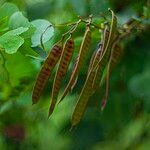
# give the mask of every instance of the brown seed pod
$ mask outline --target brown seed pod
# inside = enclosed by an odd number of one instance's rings
[[[110,55],[111,51],[111,45],[113,38],[114,40],[114,35],[116,31],[116,29],[117,21],[115,16],[113,12],[113,11],[110,10],[112,14],[112,20],[110,32],[106,46],[105,48],[104,46],[104,51],[102,51],[102,55],[101,58],[94,68],[93,70],[92,68],[90,72],[89,72],[84,85],[81,92],[76,105],[73,113],[71,122],[73,127],[74,126],[77,125],[80,121],[82,117],[83,116],[87,106],[89,98],[93,93],[93,90],[91,90],[92,84],[93,84],[94,74],[97,69],[98,82],[97,79],[96,78],[96,83],[97,81],[98,83],[99,79],[101,80],[103,72],[103,70],[104,70]],[[95,86],[95,83],[94,84]]]
[[[60,60],[58,68],[56,72],[56,73],[53,85],[52,91],[52,95],[51,102],[49,110],[49,116],[51,115],[53,111],[56,104],[60,88],[63,78],[66,74],[71,60],[73,54],[74,46],[74,41],[70,36],[66,41],[64,46],[62,54]]]
[[[49,78],[51,74],[53,69],[57,63],[61,55],[62,49],[62,44],[60,43],[55,44],[52,48],[52,49],[44,62],[40,71],[37,77],[36,82],[33,89],[32,98],[32,103],[34,104],[38,102],[45,86],[48,81]]]
[[[117,43],[114,47],[112,54],[110,66],[111,70],[113,70],[113,69],[120,61],[122,57],[123,53],[123,48],[121,44]],[[111,71],[110,70],[110,72],[111,72]]]
[[[89,72],[84,85],[81,92],[76,105],[74,111],[72,115],[72,119],[71,120],[72,126],[76,126],[80,121],[86,109],[88,103],[89,97],[93,94],[92,85],[95,74],[93,71],[92,74],[90,69],[90,72]]]
[[[102,53],[102,49],[101,46],[102,48],[102,43],[99,43],[98,45],[98,49],[97,47],[96,51],[93,52],[90,62],[88,69],[88,73],[92,68],[93,70],[93,67],[97,64],[99,59],[100,59],[101,51]]]
[[[97,72],[95,76],[96,76],[94,81],[93,88],[94,89],[96,90],[99,86],[103,75],[103,73],[105,69],[105,67],[106,67],[110,57],[113,45],[114,45],[114,42],[115,44],[118,38],[118,36],[116,36],[117,24],[117,19],[113,11],[111,10],[110,10],[112,14],[112,20],[111,24],[110,31],[106,30],[106,36],[105,38],[106,44],[104,44],[103,53],[100,60],[99,61],[96,66],[95,69],[97,69]]]
[[[76,80],[78,75],[82,68],[84,64],[86,57],[86,55],[90,47],[91,41],[91,32],[89,27],[87,27],[87,28],[84,35],[82,42],[80,47],[79,54],[74,67],[70,78],[68,83],[61,98],[59,102],[61,102],[70,90],[73,86],[74,87],[77,80]]]
[[[72,126],[74,126],[78,124],[82,117],[86,108],[89,98],[93,93],[93,91],[92,86],[95,75],[96,70],[93,70],[93,69],[98,62],[98,61],[100,58],[102,51],[102,44],[100,44],[97,51],[94,52],[91,58],[89,67],[88,72],[88,74],[85,82],[84,87],[83,87],[81,92],[77,103],[75,107],[75,109],[73,113],[71,123],[72,121]]]
[[[114,68],[119,62],[122,56],[123,52],[122,46],[118,43],[116,43],[112,48],[111,56],[110,57],[107,67],[106,78],[105,76],[106,80],[106,89],[104,98],[102,100],[101,106],[101,110],[103,111],[107,103],[109,91],[109,80],[110,74]]]
[[[112,46],[114,42],[114,39],[116,35],[117,27],[117,19],[113,11],[109,9],[110,13],[111,11],[112,17],[111,24],[109,34],[108,32],[109,37],[108,35],[107,39],[108,37],[106,45],[104,45],[104,47],[103,54],[101,58],[97,64],[95,68],[95,69],[99,66],[101,65],[101,59],[106,60],[106,58],[109,58],[111,52]]]

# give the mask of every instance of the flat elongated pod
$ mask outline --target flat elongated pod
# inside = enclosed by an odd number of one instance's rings
[[[109,84],[110,70],[110,63],[109,61],[107,68],[106,81],[106,89],[104,98],[102,100],[101,107],[101,111],[103,111],[106,105],[108,98],[109,88]]]
[[[85,111],[86,107],[88,103],[89,98],[93,93],[92,87],[96,72],[96,70],[94,70],[94,68],[98,62],[101,56],[102,52],[103,48],[104,50],[104,45],[106,45],[105,43],[107,42],[106,37],[106,36],[108,37],[107,27],[106,26],[103,37],[102,38],[102,42],[103,40],[102,44],[100,44],[97,50],[97,51],[94,52],[92,57],[91,58],[89,67],[88,72],[88,74],[84,85],[80,94],[76,105],[74,111],[72,115],[72,121],[71,119],[72,126],[73,126],[77,125],[80,121]]]
[[[72,121],[72,126],[73,126],[77,125],[80,121],[85,111],[89,98],[93,93],[92,87],[94,76],[95,78],[95,72],[97,71],[93,70],[93,67],[97,64],[98,60],[100,57],[102,50],[102,45],[100,45],[97,51],[94,52],[92,57],[91,58],[88,74],[86,80],[79,97],[73,113],[71,123]]]
[[[97,74],[98,68],[96,70],[93,70],[96,65],[101,57],[102,55],[102,52],[103,52],[102,50],[103,50],[103,45],[101,44],[98,50],[97,50],[95,57],[94,57],[93,63],[90,69],[92,70],[91,73],[93,73],[94,74],[93,83],[92,83],[92,88],[93,88],[94,82],[95,82],[96,74]],[[90,67],[90,66],[89,66]],[[93,89],[92,90],[93,90]]]
[[[111,59],[108,60],[111,61],[110,64],[110,75],[112,71],[115,67],[120,61],[122,57],[123,53],[123,49],[122,45],[118,42],[115,44],[114,45],[112,49],[112,55]],[[106,76],[107,76],[106,73],[107,75],[107,71],[104,71],[104,73],[102,79],[100,83],[100,86],[104,84]],[[109,66],[106,66],[105,70],[107,70],[107,67]]]
[[[97,72],[93,86],[94,89],[96,90],[98,88],[103,75],[104,70],[109,60],[110,55],[112,50],[112,48],[117,39],[116,33],[117,23],[117,19],[113,12],[114,11],[111,11],[112,15],[112,19],[111,26],[107,42],[106,47],[104,47],[104,51],[102,56],[97,65],[95,66],[99,67],[94,69],[98,69]]]
[[[34,86],[32,96],[32,100],[33,104],[37,103],[39,100],[43,90],[51,74],[53,69],[57,63],[61,55],[62,49],[62,44],[60,43],[55,44],[52,48],[52,49],[44,62],[40,71],[37,77],[36,82]]]
[[[98,50],[94,51],[90,60],[90,63],[88,69],[88,73],[90,71],[93,65],[95,56],[96,56],[97,52],[97,51]]]
[[[107,67],[106,76],[106,86],[105,95],[103,99],[102,100],[101,107],[101,111],[103,111],[106,105],[108,99],[109,89],[109,80],[110,76],[111,62],[114,50],[114,48],[116,44],[114,44],[112,48],[111,54],[109,60]]]
[[[120,60],[122,56],[123,50],[122,51],[122,46],[118,43],[116,43],[112,48],[112,50],[110,58],[107,66],[106,79],[106,89],[104,98],[102,100],[101,106],[101,110],[103,111],[107,103],[109,90],[109,81],[110,73],[111,73],[113,69],[117,64]]]
[[[66,41],[64,46],[63,49],[63,50],[60,60],[57,71],[56,72],[56,73],[53,85],[52,92],[51,102],[49,110],[49,116],[51,115],[53,111],[56,104],[60,88],[61,84],[63,80],[63,78],[66,74],[71,60],[73,54],[74,46],[74,41],[70,36]]]
[[[96,58],[95,56],[94,64],[92,68],[94,70],[96,65],[98,64],[99,60],[101,60],[104,56],[103,55],[108,41],[109,35],[108,27],[106,26],[103,34],[101,48],[100,49],[99,56],[98,54]],[[93,80],[93,84],[92,85],[93,89],[95,89],[95,85],[97,85],[96,80],[99,80],[96,78],[98,78],[98,74],[100,70],[100,69],[99,65],[97,69],[96,67],[95,74],[95,76]],[[102,77],[100,76],[99,76],[100,79]]]
[[[74,89],[71,87],[75,86],[75,84],[77,81],[77,76],[74,74],[77,74],[76,65],[77,67],[77,62],[79,58],[78,56],[73,67],[73,71],[72,71],[70,79],[66,87],[65,88],[65,89],[60,100],[59,99],[59,103],[62,101],[70,90],[71,88]]]
[[[104,45],[104,51],[102,51],[102,56],[95,67],[90,71],[83,87],[78,100],[73,113],[71,122],[73,127],[74,126],[77,125],[80,121],[82,117],[84,114],[89,98],[93,93],[93,90],[91,90],[91,87],[93,83],[94,75],[95,71],[98,71],[97,76],[101,76],[98,78],[99,81],[99,78],[101,79],[103,73],[103,69],[104,69],[107,63],[107,61],[109,58],[111,51],[111,44],[115,34],[116,30],[117,21],[115,16],[113,12],[111,10],[112,16],[112,18],[111,27],[108,39],[106,46],[106,48]],[[96,81],[97,82],[97,78]],[[95,83],[94,84],[95,86]]]
[[[107,58],[108,59],[110,55],[111,51],[112,48],[111,48],[114,41],[115,35],[116,35],[117,23],[117,19],[113,11],[111,10],[110,10],[112,15],[111,26],[110,27],[110,31],[108,39],[106,46],[106,48],[104,45],[105,48],[103,52],[103,55],[96,66],[95,69],[99,66],[101,65],[101,59],[104,59],[105,56],[105,60]]]
[[[97,49],[95,56],[94,54],[93,59],[91,59],[89,67],[93,70],[97,72],[96,70],[98,69],[94,70],[99,61],[102,57],[106,46],[107,44],[109,35],[108,26],[105,26],[105,28],[102,35],[101,39],[101,43],[98,44],[98,51]]]
[[[72,91],[76,84],[78,79],[78,75],[75,77],[74,78],[72,81],[71,90]],[[79,57],[79,54],[75,60],[72,73],[71,72],[71,76],[74,70],[75,72],[75,68],[76,68]],[[60,101],[58,102],[60,102],[64,99],[60,99]],[[65,92],[63,93],[64,94],[65,94]],[[67,94],[68,93],[66,93],[66,94]],[[64,96],[65,96],[66,95],[64,95]],[[63,97],[62,96],[62,98],[63,98]]]
[[[90,62],[88,69],[88,73],[92,68],[93,70],[93,66],[94,68],[97,63],[98,63],[98,59],[99,60],[102,53],[102,43],[99,43],[98,45],[98,49],[97,47],[96,51],[93,52]]]
[[[87,53],[90,47],[91,41],[91,32],[89,27],[87,27],[87,28],[84,35],[80,48],[79,53],[79,57],[76,68],[78,69],[75,69],[79,72],[80,72],[84,64],[84,62],[86,58]]]
[[[73,69],[71,76],[67,85],[61,98],[60,100],[61,102],[70,90],[73,85],[76,85],[73,83],[75,83],[77,75],[78,75],[82,68],[84,64],[84,62],[86,58],[87,53],[90,47],[91,41],[91,32],[88,26],[87,28],[84,35],[80,48],[78,57],[74,68]]]
[[[123,49],[122,45],[121,45],[118,43],[114,45],[114,48],[112,54],[110,65],[110,73],[112,71],[114,67],[118,64],[122,57],[123,53]]]
[[[79,97],[76,105],[72,115],[71,122],[72,126],[76,126],[80,121],[85,111],[89,98],[92,94],[92,90],[91,89],[93,81],[94,75],[94,73],[88,73],[88,76],[85,82],[84,87],[83,87]]]

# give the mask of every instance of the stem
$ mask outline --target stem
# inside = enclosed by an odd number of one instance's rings
[[[67,32],[63,34],[61,40],[60,41],[64,40],[64,39],[67,34],[71,34],[71,36],[76,29],[80,23],[81,21],[81,19],[80,19],[75,23],[74,24],[71,28],[71,29],[67,31]]]
[[[91,22],[90,25],[91,25],[95,28],[98,29],[103,30],[105,29],[101,27],[96,25],[95,24]],[[82,19],[81,21],[87,24],[88,22],[89,21],[85,20]]]
[[[41,35],[40,40],[41,46],[43,49],[44,51],[45,49],[43,42],[43,37],[45,33],[48,29],[49,28],[53,25],[49,25],[44,31]]]

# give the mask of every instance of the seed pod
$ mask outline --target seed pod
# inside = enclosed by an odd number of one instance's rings
[[[89,73],[83,88],[82,89],[82,90],[79,97],[73,113],[72,115],[72,119],[71,120],[72,126],[76,126],[80,121],[85,111],[88,101],[88,100],[92,93],[91,87],[93,82],[94,74],[95,73]]]
[[[112,19],[111,23],[109,36],[108,39],[106,46],[106,48],[104,45],[105,50],[104,48],[103,55],[96,66],[95,69],[99,66],[101,65],[101,59],[105,59],[102,57],[105,57],[106,61],[109,57],[111,52],[112,46],[113,42],[114,44],[114,39],[116,34],[117,24],[117,19],[113,11],[111,10],[110,10],[112,15]]]
[[[106,105],[108,99],[109,89],[109,84],[110,70],[111,61],[112,57],[113,51],[112,49],[111,55],[107,66],[106,80],[106,89],[104,98],[102,100],[101,107],[101,111],[103,111]]]
[[[92,67],[93,71],[95,74],[93,81],[93,82],[92,86],[94,90],[95,88],[94,84],[95,86],[95,80],[97,80],[96,77],[97,79],[97,75],[98,73],[100,68],[99,67],[95,69],[95,67],[98,63],[100,59],[102,59],[103,54],[108,41],[109,34],[108,27],[109,26],[106,26],[102,36],[102,41],[100,46],[97,52],[97,54],[94,59],[93,62],[94,62]]]
[[[96,70],[93,70],[93,69],[98,62],[98,60],[99,60],[102,53],[102,44],[100,44],[97,51],[93,53],[93,55],[91,59],[88,71],[88,74],[84,85],[81,92],[78,100],[73,113],[71,123],[72,121],[72,126],[74,126],[78,124],[82,117],[85,111],[89,98],[93,93],[93,90],[91,89],[95,75]]]
[[[49,116],[51,115],[53,111],[56,104],[60,88],[63,78],[66,74],[71,60],[73,54],[74,46],[74,41],[70,36],[66,41],[65,45],[64,45],[62,54],[60,60],[58,68],[56,72],[56,73],[53,85],[52,91],[52,95],[50,107],[49,112]]]
[[[115,67],[120,61],[122,57],[123,53],[123,48],[121,44],[119,42],[119,40],[113,47],[115,48],[112,48],[112,55],[110,65],[110,74]],[[103,85],[105,81],[106,74],[107,74],[105,70],[104,73],[104,74],[100,84]],[[108,67],[109,66],[106,66],[106,71]],[[110,59],[109,60],[110,62]]]
[[[88,68],[88,72],[92,69],[93,65],[94,59],[97,53],[97,49],[96,51],[94,51],[90,60],[89,67]]]
[[[72,91],[77,82],[78,78],[78,76],[76,76],[72,81],[71,89]],[[79,57],[78,55],[74,63],[73,70],[74,72],[77,65]],[[62,100],[58,101],[61,102],[61,101]],[[71,76],[73,73],[72,71],[72,73]]]
[[[93,68],[98,62],[98,61],[100,58],[101,53],[102,49],[101,46],[102,48],[102,43],[99,43],[98,45],[98,49],[97,47],[96,51],[93,52],[90,62],[88,69],[88,73],[92,68],[93,70]],[[97,62],[97,63],[96,64],[96,62]]]
[[[39,100],[43,90],[51,74],[53,69],[57,63],[61,55],[62,49],[62,44],[60,43],[56,43],[58,44],[55,44],[49,54],[44,62],[40,71],[37,77],[36,82],[34,86],[32,96],[32,100],[33,104],[37,103]]]
[[[118,64],[122,57],[123,53],[123,49],[122,44],[121,46],[118,42],[114,47],[111,59],[110,67],[112,71],[114,67]],[[111,72],[111,71],[110,70],[110,72]]]
[[[97,74],[94,76],[96,76],[94,81],[93,88],[94,89],[96,90],[98,88],[103,75],[104,70],[107,64],[108,63],[112,48],[114,44],[115,43],[116,43],[118,36],[116,36],[115,32],[116,34],[117,23],[117,19],[113,12],[113,11],[110,10],[112,14],[112,19],[110,31],[108,35],[108,39],[105,41],[107,41],[106,44],[107,42],[106,46],[104,46],[103,54],[101,58],[97,64],[95,68],[96,70],[97,68]]]
[[[88,26],[87,28],[84,35],[80,48],[78,57],[74,68],[72,72],[71,76],[67,85],[61,98],[59,102],[61,102],[67,94],[73,85],[76,85],[73,83],[75,83],[77,75],[79,74],[84,64],[88,50],[89,50],[91,42],[91,32]]]
[[[104,51],[102,51],[102,56],[98,63],[97,62],[96,67],[89,72],[84,85],[81,92],[78,100],[73,113],[71,122],[73,127],[74,126],[77,125],[80,121],[82,117],[84,114],[86,107],[88,103],[89,97],[93,94],[93,90],[91,90],[91,87],[93,83],[94,75],[95,71],[97,70],[97,75],[100,76],[100,80],[101,79],[103,72],[103,68],[104,70],[106,63],[107,65],[107,61],[106,61],[110,54],[111,50],[111,45],[113,38],[114,40],[114,35],[116,31],[116,29],[117,21],[115,16],[113,12],[114,11],[111,11],[112,15],[112,20],[110,32],[106,46],[105,48],[104,46]],[[102,65],[102,69],[101,67]],[[98,68],[98,70],[96,69]],[[97,79],[96,80],[97,82]]]
[[[111,53],[112,53],[117,42],[117,38],[118,38],[117,36],[116,39],[115,39],[113,44],[112,47],[111,46],[109,51],[105,53],[105,54],[102,58],[100,62],[99,67],[97,69],[97,73],[95,75],[94,84],[93,85],[93,89],[97,90],[97,89],[100,85],[102,81],[103,83],[103,79],[105,68],[108,67],[108,63],[109,65],[110,71],[111,73],[112,68],[110,67],[114,67],[110,64],[109,63],[111,57],[112,60],[111,55],[113,54],[108,54],[110,53],[108,52],[111,51],[110,52]]]
[[[97,63],[101,55],[102,51],[102,45],[99,45],[99,47],[97,51],[93,53],[93,55],[91,59],[88,73],[85,83],[80,94],[79,98],[75,107],[75,109],[72,116],[72,126],[74,126],[78,124],[82,117],[86,108],[89,98],[93,93],[93,91],[91,87],[92,87],[94,76],[95,78],[95,70],[92,69],[94,68]]]
[[[102,50],[98,52],[100,53],[97,54],[97,57],[95,57],[95,61],[94,62],[93,67],[96,66],[97,62],[98,64],[98,61],[100,58],[102,54]],[[95,73],[93,81],[92,88],[94,89],[95,82],[97,75],[97,74],[99,70],[99,66],[95,71],[92,71]],[[92,69],[93,69],[93,68],[92,67]]]
[[[101,110],[103,111],[107,103],[109,90],[109,81],[110,73],[111,73],[113,69],[117,64],[120,60],[123,52],[122,49],[121,45],[118,43],[116,43],[112,48],[111,56],[110,57],[107,68],[106,79],[106,89],[104,98],[102,100],[101,106]]]

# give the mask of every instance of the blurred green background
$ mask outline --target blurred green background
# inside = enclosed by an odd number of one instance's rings
[[[101,98],[104,93],[104,89],[99,90],[96,95],[92,97],[87,111],[82,121],[74,130],[70,132],[70,119],[78,94],[85,79],[86,75],[84,69],[79,81],[78,85],[72,93],[68,95],[62,103],[58,105],[51,118],[47,120],[47,115],[50,102],[51,91],[54,74],[52,76],[39,103],[33,106],[31,98],[32,90],[36,77],[41,65],[41,59],[34,59],[21,54],[28,52],[32,55],[31,49],[27,41],[24,45],[20,47],[18,52],[12,55],[6,54],[4,55],[6,60],[4,69],[2,62],[2,55],[0,58],[0,128],[0,150],[117,150],[150,150],[150,44],[149,40],[150,32],[149,28],[146,29],[135,36],[130,36],[124,40],[124,54],[121,61],[113,71],[110,81],[110,90],[108,103],[103,113],[100,110]],[[107,16],[108,16],[107,9],[110,8],[114,10],[117,15],[119,20],[119,24],[122,24],[132,17],[140,16],[147,12],[150,6],[150,2],[146,0],[66,0],[0,0],[0,7],[6,2],[14,3],[30,21],[37,19],[45,19],[53,24],[57,25],[77,20],[78,15],[85,17],[93,13],[95,18],[100,18],[100,12]],[[65,29],[64,27],[59,27],[59,30],[55,30],[54,38],[53,38],[45,44],[46,50],[48,52],[51,45],[58,39]],[[82,25],[77,32],[75,39],[77,47],[78,47],[84,32],[84,28]],[[93,43],[91,47],[91,51],[95,49],[99,38],[98,34],[93,34]],[[45,57],[45,53],[38,56],[39,58]],[[64,85],[61,90],[63,90],[65,83]]]

